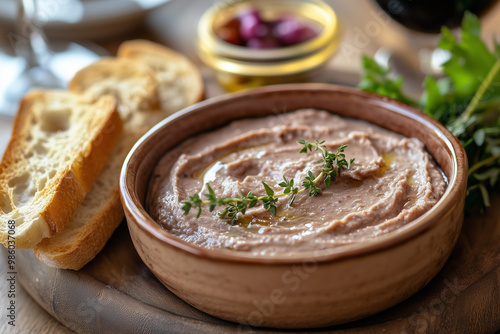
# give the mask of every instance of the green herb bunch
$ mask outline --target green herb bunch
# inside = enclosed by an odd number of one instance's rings
[[[341,145],[335,153],[328,151],[324,145],[324,141],[312,143],[304,140],[297,141],[302,147],[299,153],[306,153],[320,150],[322,157],[317,163],[322,163],[322,170],[316,177],[310,170],[307,174],[301,188],[297,187],[293,178],[289,180],[283,175],[283,181],[277,185],[283,189],[281,193],[276,193],[266,182],[262,181],[266,196],[257,197],[250,192],[246,194],[242,192],[241,197],[231,198],[226,198],[218,197],[208,183],[206,185],[209,193],[205,194],[206,200],[202,200],[198,194],[190,195],[188,200],[183,200],[181,208],[186,216],[192,208],[197,208],[197,218],[201,215],[203,205],[208,205],[210,213],[218,206],[224,206],[224,210],[217,215],[222,218],[229,217],[231,226],[237,222],[239,215],[245,215],[247,209],[256,206],[259,202],[263,204],[264,209],[270,211],[275,217],[277,213],[276,204],[280,197],[288,196],[288,205],[292,207],[297,194],[307,190],[310,197],[314,197],[318,196],[322,189],[316,185],[323,178],[326,189],[334,182],[341,172],[349,167],[355,159],[354,158],[347,162],[344,152],[348,145]]]
[[[490,205],[490,191],[500,189],[499,179],[500,169],[500,45],[495,40],[493,51],[490,51],[480,36],[481,30],[480,22],[477,17],[470,13],[466,13],[462,23],[461,40],[457,40],[447,27],[443,27],[438,46],[450,53],[450,59],[443,64],[444,77],[437,79],[429,75],[423,82],[424,91],[419,102],[405,95],[402,90],[403,78],[391,79],[389,70],[380,66],[372,58],[362,57],[363,75],[359,88],[391,97],[418,108],[444,125],[460,140],[466,151],[470,167],[469,172],[466,208],[469,213],[478,208],[482,211]]]

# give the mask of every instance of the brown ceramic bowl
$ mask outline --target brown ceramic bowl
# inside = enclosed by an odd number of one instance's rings
[[[163,284],[175,294],[198,309],[220,318],[252,326],[264,326],[284,328],[309,328],[343,323],[368,316],[388,308],[407,298],[426,285],[445,263],[458,237],[462,224],[467,175],[467,163],[464,151],[457,139],[438,123],[414,109],[388,98],[348,88],[319,84],[302,84],[298,85],[273,86],[217,97],[189,107],[160,123],[137,143],[126,160],[121,175],[121,195],[132,240],[143,261]],[[311,257],[259,258],[222,250],[209,250],[192,245],[173,236],[159,226],[148,214],[143,205],[150,175],[160,157],[183,140],[240,118],[262,116],[296,110],[302,108],[316,108],[330,111],[337,114],[367,121],[403,135],[420,139],[446,175],[449,185],[444,195],[432,209],[406,226],[371,241],[315,252]]]

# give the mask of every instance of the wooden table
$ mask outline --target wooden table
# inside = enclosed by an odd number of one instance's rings
[[[398,310],[393,310],[371,318],[354,329],[349,330],[349,326],[337,327],[340,332],[356,333],[371,330],[375,331],[402,328],[397,325],[405,319],[415,322],[415,328],[423,331],[441,328],[454,329],[466,332],[489,332],[500,329],[500,230],[500,198],[493,198],[492,208],[486,216],[465,220],[464,229],[454,253],[442,272],[420,293],[398,306]],[[343,23],[344,37],[342,46],[328,66],[331,82],[340,84],[355,85],[359,79],[359,64],[358,57],[361,53],[373,54],[380,45],[393,46],[398,44],[400,49],[405,49],[409,41],[402,39],[401,28],[378,14],[378,10],[367,0],[357,1],[355,7],[346,1],[333,0],[329,1],[336,11]],[[197,19],[206,8],[212,4],[212,0],[187,1],[177,0],[170,3],[149,15],[144,25],[125,36],[117,36],[112,40],[96,41],[113,55],[121,41],[136,38],[146,38],[164,44],[185,54],[197,63],[194,46],[195,27]],[[16,287],[16,299],[17,311],[15,328],[7,324],[4,306],[0,323],[0,333],[68,333],[72,332],[42,309],[17,282]],[[488,14],[484,22],[484,36],[492,36],[493,32],[500,33],[500,11],[498,7],[493,13]],[[215,83],[209,70],[200,64],[207,87],[207,97],[213,96],[223,93],[222,89]],[[0,279],[0,300],[6,301],[9,288],[6,278],[6,257],[2,251]],[[9,120],[0,119],[0,153],[4,151],[11,125]],[[367,27],[379,24],[380,32],[365,38]],[[418,79],[407,83],[407,90],[418,90]],[[451,286],[455,288],[456,298],[446,298]],[[421,304],[420,308],[412,311],[412,304],[416,297]],[[386,327],[375,327],[382,319],[387,319]],[[125,233],[122,226],[118,233]]]

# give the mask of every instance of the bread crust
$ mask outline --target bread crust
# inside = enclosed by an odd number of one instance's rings
[[[182,66],[182,74],[185,81],[191,84],[180,84],[180,80],[175,80],[176,89],[185,95],[183,104],[179,109],[177,104],[170,106],[163,101],[157,110],[130,109],[131,105],[138,105],[126,100],[127,92],[114,92],[122,97],[118,99],[118,109],[124,120],[124,129],[122,137],[111,157],[104,169],[82,204],[62,232],[44,240],[34,248],[34,252],[38,259],[50,266],[68,269],[79,270],[99,253],[124,217],[123,209],[119,195],[119,173],[127,152],[131,149],[135,142],[154,125],[173,112],[199,101],[204,97],[203,81],[197,68],[185,57],[164,47],[148,41],[139,40],[124,42],[119,48],[116,69],[125,66],[129,61],[131,66],[139,61],[150,69],[156,79],[158,90],[169,89],[161,83],[162,70],[157,67],[157,63],[169,62],[171,66]],[[88,87],[79,83],[79,78],[96,76],[92,73],[96,68],[91,65],[79,73],[71,82],[70,89],[86,93],[85,87],[95,95],[96,87]],[[98,196],[105,198],[105,204],[96,209],[85,209],[92,198]],[[99,185],[108,179],[110,174],[116,178],[111,189],[103,190],[104,186]],[[115,65],[111,60],[107,60],[106,65],[111,73]],[[153,105],[146,101],[140,105],[147,106]]]
[[[50,238],[43,239],[34,249],[34,252],[38,259],[50,266],[65,269],[79,270],[94,258],[102,249],[115,230],[123,220],[124,214],[120,200],[118,191],[113,193],[112,198],[108,201],[105,209],[98,212],[93,219],[89,221],[85,229],[79,233],[78,243],[58,243]],[[99,230],[99,233],[94,232]]]
[[[15,239],[17,248],[34,248],[42,239],[58,233],[70,219],[94,181],[106,161],[107,157],[120,136],[122,129],[122,122],[116,107],[115,99],[110,96],[104,96],[95,101],[87,101],[80,96],[68,92],[58,91],[32,91],[21,102],[19,110],[14,122],[12,136],[0,165],[0,188],[4,195],[0,197],[0,215],[2,219],[0,233],[0,240],[6,247],[8,243],[8,232],[6,226],[7,221],[11,219],[16,220]],[[35,176],[23,171],[34,153],[30,153],[28,147],[32,129],[37,117],[45,117],[42,110],[35,118],[36,108],[44,108],[44,105],[59,98],[81,104],[89,103],[82,107],[100,113],[94,118],[97,125],[81,139],[83,145],[76,151],[68,152],[69,158],[55,168],[53,177],[47,180],[46,184],[42,189],[38,189],[32,197],[27,199],[28,203],[19,203],[16,187],[20,184],[26,186]],[[16,182],[15,177],[19,178],[19,172],[24,180]],[[48,119],[48,126],[53,126]]]

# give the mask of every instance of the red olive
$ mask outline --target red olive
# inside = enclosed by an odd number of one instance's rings
[[[264,26],[260,17],[260,13],[256,10],[251,10],[253,11],[248,11],[240,14],[239,18],[240,22],[240,33],[243,39],[248,40],[254,38],[263,36],[266,32],[267,28]]]
[[[309,40],[317,36],[319,32],[314,28],[310,26],[306,25],[304,25],[301,30],[300,33],[300,39],[299,43],[301,43]]]
[[[273,32],[274,36],[281,42],[286,45],[299,44],[302,40],[302,31],[304,27],[299,21],[294,18],[285,18],[278,24],[274,27]]]
[[[229,43],[239,45],[244,45],[244,42],[241,37],[239,33],[240,27],[240,20],[237,18],[233,18],[218,29],[217,30],[216,34],[217,32],[218,37]]]
[[[286,16],[270,21],[264,21],[261,16],[261,13],[255,9],[245,11],[229,21],[217,30],[217,35],[226,42],[255,49],[261,49],[276,48],[282,46],[288,46],[298,44],[306,41],[316,36],[318,32],[313,26],[303,23],[296,18],[291,16]]]

